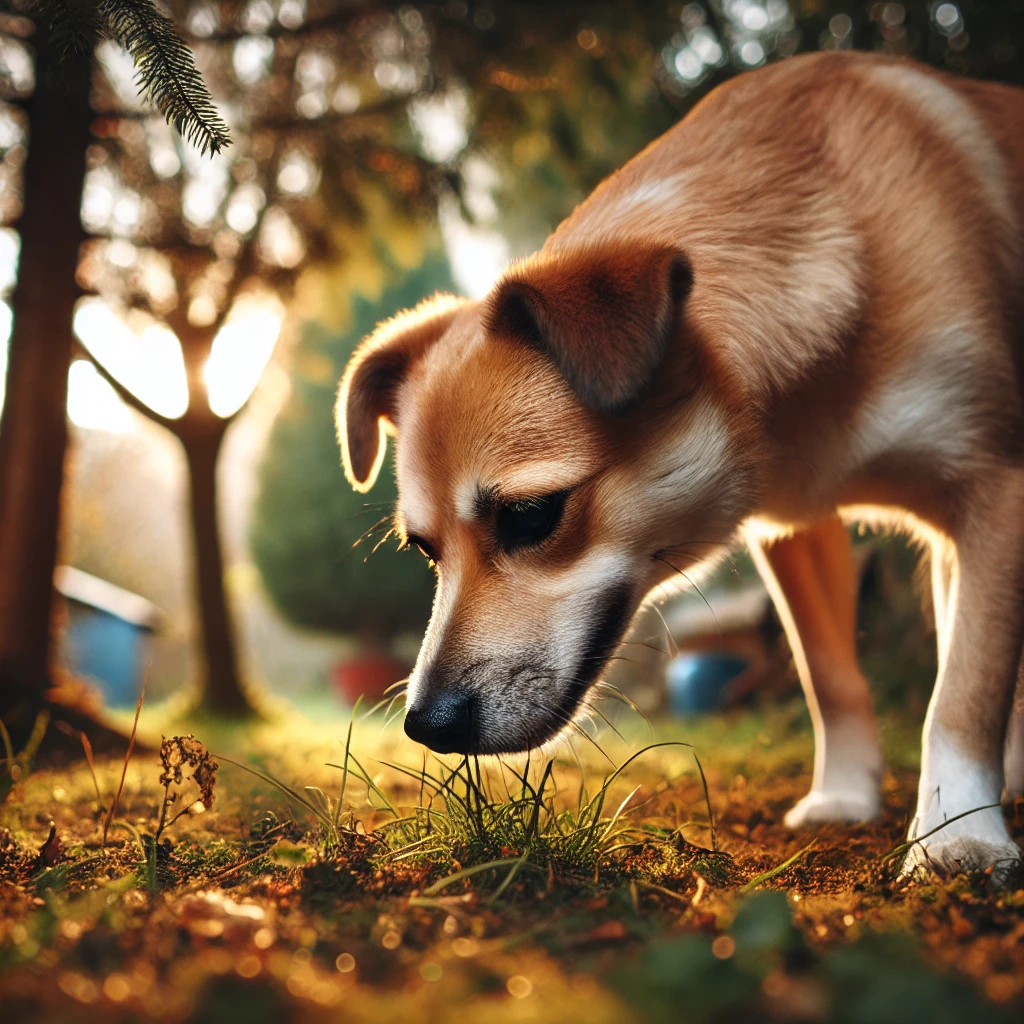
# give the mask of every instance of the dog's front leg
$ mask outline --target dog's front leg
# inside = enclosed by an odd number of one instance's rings
[[[1024,629],[1021,586],[1024,581],[1024,469],[1000,469],[963,499],[952,538],[956,554],[949,576],[943,622],[939,634],[939,671],[925,723],[918,805],[908,838],[920,840],[909,851],[903,872],[916,873],[929,869],[943,872],[994,867],[1002,875],[1020,858],[1020,852],[1009,836],[999,808],[1004,771],[1004,747]]]
[[[786,824],[795,828],[827,821],[862,821],[872,819],[879,811],[879,786],[883,765],[870,691],[859,667],[855,651],[856,581],[848,535],[838,517],[833,516],[782,540],[766,545],[750,539],[751,552],[782,619],[811,714],[816,746],[811,790],[786,815]]]

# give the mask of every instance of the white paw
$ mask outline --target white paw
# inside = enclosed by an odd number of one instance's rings
[[[940,833],[914,844],[906,855],[901,871],[902,876],[918,880],[923,880],[936,875],[944,877],[966,872],[983,871],[991,867],[995,884],[1002,884],[1022,869],[1021,851],[1009,837],[1002,839],[996,837],[982,838],[959,835],[943,838]]]
[[[993,882],[1004,885],[1021,870],[1021,852],[1011,838],[999,806],[1000,773],[992,764],[964,754],[939,728],[926,732],[917,811],[909,833],[909,840],[919,839],[908,851],[902,870],[904,877],[942,876],[992,869]]]
[[[870,821],[876,817],[880,810],[880,802],[877,790],[869,791],[812,791],[800,800],[784,817],[785,825],[793,830],[831,822],[853,823]]]

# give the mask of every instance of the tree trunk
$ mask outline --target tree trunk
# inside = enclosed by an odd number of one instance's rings
[[[90,61],[72,54],[59,63],[42,30],[37,34],[36,90],[26,105],[30,134],[23,180],[24,204],[19,224],[21,253],[13,307],[5,406],[0,427],[0,715],[7,716],[14,708],[40,706],[49,681],[51,612],[67,432],[66,417],[67,379],[72,347],[72,319],[77,296],[76,273],[82,234],[80,210],[90,123]]]
[[[221,420],[207,409],[190,411],[173,428],[185,450],[189,473],[190,511],[194,542],[194,585],[200,620],[201,651],[205,674],[201,702],[204,709],[230,716],[250,715],[255,713],[241,682],[235,637],[226,597],[224,581],[224,566],[218,520],[216,474],[219,451],[230,420]]]

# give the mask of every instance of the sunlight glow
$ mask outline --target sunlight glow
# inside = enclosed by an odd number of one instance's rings
[[[509,244],[503,235],[492,226],[497,216],[497,207],[492,193],[501,178],[485,160],[470,158],[463,165],[464,201],[475,221],[469,222],[464,217],[458,202],[452,197],[443,197],[439,205],[439,219],[442,236],[456,282],[463,293],[472,298],[481,298],[488,292],[501,272],[506,268],[510,257]]]
[[[79,427],[116,433],[129,433],[135,428],[131,411],[120,398],[112,387],[88,360],[80,359],[72,362],[69,368],[67,410],[69,419]]]
[[[5,302],[0,301],[0,412],[2,412],[4,402],[8,352],[8,343],[11,331],[13,318],[10,306]]]
[[[74,332],[89,351],[126,387],[143,402],[155,411],[170,418],[180,418],[188,408],[188,389],[181,349],[176,336],[165,326],[138,318],[136,325],[130,325],[101,299],[91,298],[82,301],[75,312]]]
[[[96,49],[96,55],[108,81],[116,93],[119,104],[129,110],[143,111],[147,107],[136,86],[134,61],[127,51],[110,39],[101,42]]]
[[[0,291],[6,291],[13,286],[16,280],[20,248],[20,238],[16,231],[10,228],[0,228]]]
[[[0,39],[0,67],[3,67],[6,84],[13,87],[15,93],[29,93],[33,89],[35,80],[34,64],[29,52],[24,43],[18,40],[6,35]]]
[[[243,406],[255,389],[272,354],[279,335],[285,311],[278,299],[267,297],[246,297],[237,302],[227,320],[216,336],[204,373],[210,407],[216,415],[227,418]]]
[[[268,74],[274,54],[274,40],[261,36],[244,36],[235,43],[232,56],[235,73],[242,84],[249,86],[254,85]]]
[[[465,147],[468,140],[468,99],[464,91],[453,89],[444,94],[433,94],[413,101],[409,107],[409,118],[420,139],[421,149],[428,158],[436,162],[452,161]]]
[[[7,292],[14,284],[16,279],[20,246],[20,238],[15,230],[8,228],[0,228],[0,292]],[[13,323],[12,309],[6,301],[0,301],[0,412],[3,408],[6,386],[9,340]]]

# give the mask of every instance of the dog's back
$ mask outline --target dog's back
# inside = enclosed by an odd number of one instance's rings
[[[686,246],[697,280],[709,275],[716,282],[694,320],[757,322],[758,338],[732,338],[750,371],[753,390],[781,385],[837,346],[865,317],[876,320],[892,346],[933,319],[935,295],[944,295],[951,306],[1004,304],[1021,291],[1024,212],[1024,91],[999,85],[956,79],[906,61],[862,53],[809,54],[733,80],[708,95],[687,118],[604,183],[554,234],[545,248],[550,252],[599,237],[631,235]],[[991,294],[993,259],[1001,266],[999,294]]]
[[[1020,250],[1024,253],[1024,90],[995,83],[980,82],[968,79],[950,79],[950,83],[967,99],[978,113],[1003,157],[1007,185],[1015,205]],[[1018,278],[1016,285],[1016,300],[1011,302],[1011,335],[1015,344],[1015,353],[1022,395],[1024,395],[1024,280]]]

